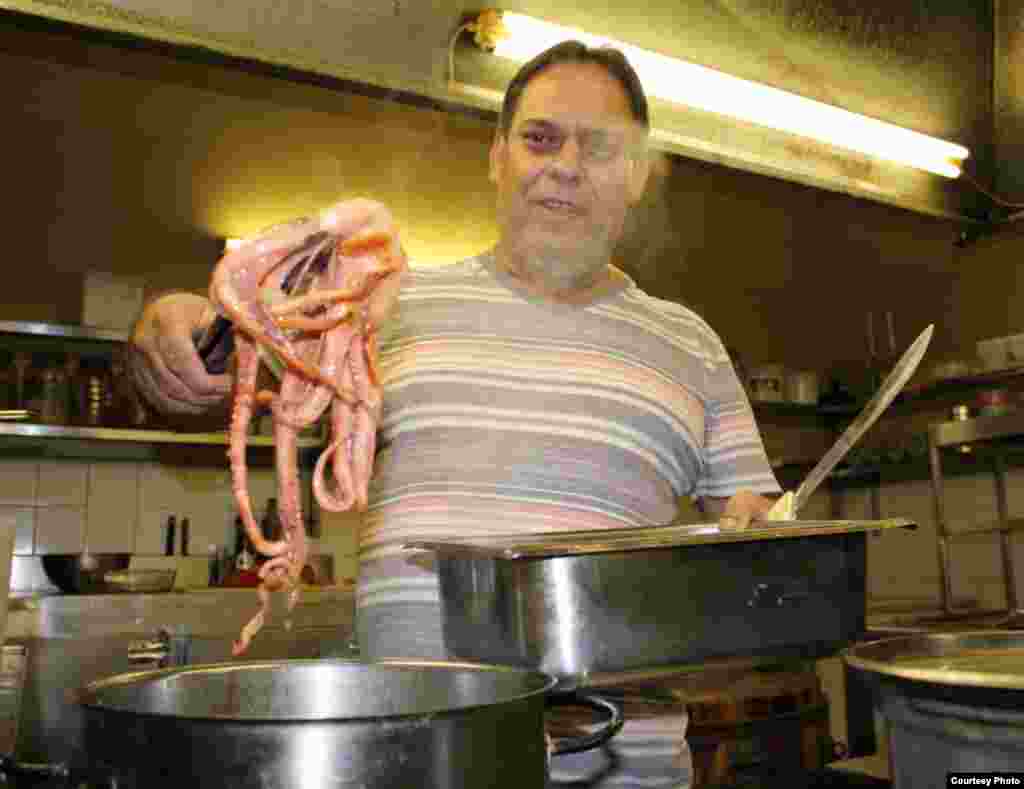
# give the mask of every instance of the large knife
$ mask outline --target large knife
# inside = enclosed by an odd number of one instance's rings
[[[765,520],[794,520],[796,515],[811,495],[860,438],[874,423],[901,390],[917,368],[927,349],[933,333],[934,325],[929,325],[906,351],[883,382],[876,394],[807,476],[795,492],[786,492],[765,515]]]

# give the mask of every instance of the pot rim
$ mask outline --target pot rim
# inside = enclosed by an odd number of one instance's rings
[[[973,630],[894,636],[859,644],[842,651],[842,659],[852,667],[868,673],[900,680],[952,687],[965,687],[1007,690],[1024,690],[1024,671],[1018,673],[927,665],[923,666],[899,662],[938,658],[969,658],[973,656],[984,656],[996,649],[1018,649],[1024,659],[1024,631]]]
[[[201,721],[230,721],[242,724],[303,723],[324,723],[328,722],[355,723],[386,720],[397,721],[464,712],[547,695],[558,683],[558,679],[548,673],[511,666],[458,661],[386,659],[370,661],[341,658],[300,659],[236,661],[190,665],[119,674],[90,682],[78,691],[75,700],[79,706],[107,714],[120,714],[150,718]],[[325,665],[376,667],[403,670],[456,670],[498,674],[517,674],[536,679],[537,687],[488,701],[426,708],[407,713],[363,715],[314,714],[262,716],[258,715],[218,714],[185,715],[172,712],[133,709],[104,702],[97,697],[108,689],[154,682],[177,676],[270,669],[285,666],[321,666]]]

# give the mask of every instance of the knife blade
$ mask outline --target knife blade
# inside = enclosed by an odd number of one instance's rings
[[[930,343],[934,329],[931,323],[917,338],[902,356],[873,397],[803,481],[795,493],[788,492],[776,502],[765,516],[764,520],[793,520],[811,495],[860,438],[874,423],[901,390],[917,368]]]

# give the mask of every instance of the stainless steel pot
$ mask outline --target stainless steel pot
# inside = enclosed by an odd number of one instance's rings
[[[603,684],[600,675],[652,669],[678,670],[680,665],[759,656],[815,658],[833,653],[863,636],[866,604],[866,532],[915,526],[909,520],[891,519],[882,521],[803,521],[759,524],[744,531],[723,530],[716,524],[494,537],[467,542],[415,542],[405,547],[436,552],[441,591],[445,645],[456,658],[537,670],[559,677],[561,688]]]
[[[188,786],[203,789],[367,789],[409,787],[544,789],[549,751],[544,730],[544,705],[564,699],[548,695],[556,682],[545,674],[504,667],[420,661],[297,660],[217,664],[121,675],[89,684],[78,698],[85,712],[84,745],[89,764],[81,767],[52,767],[50,772],[90,781],[90,785],[121,789]],[[553,754],[595,747],[621,728],[621,712],[610,702],[590,697],[584,701],[614,715],[599,734],[556,743]],[[0,769],[17,774],[19,765],[0,763]]]
[[[104,580],[104,576],[109,572],[125,570],[130,565],[131,553],[77,553],[75,554],[46,554],[42,556],[42,565],[48,579],[62,591],[67,594],[96,594],[110,591]]]
[[[950,773],[1024,773],[1024,633],[1016,631],[981,631],[973,632],[921,634],[891,638],[858,645],[844,652],[844,661],[864,676],[877,694],[888,729],[890,762],[894,789],[926,789],[947,785]]]

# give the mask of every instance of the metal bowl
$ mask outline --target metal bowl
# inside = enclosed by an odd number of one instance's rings
[[[133,569],[108,572],[104,576],[104,580],[110,592],[131,593],[166,593],[173,589],[176,576],[176,570],[168,569]]]
[[[48,579],[63,592],[67,594],[95,594],[108,592],[108,588],[104,578],[107,573],[127,569],[132,555],[128,553],[76,553],[74,554],[48,554],[42,556],[42,565]]]

